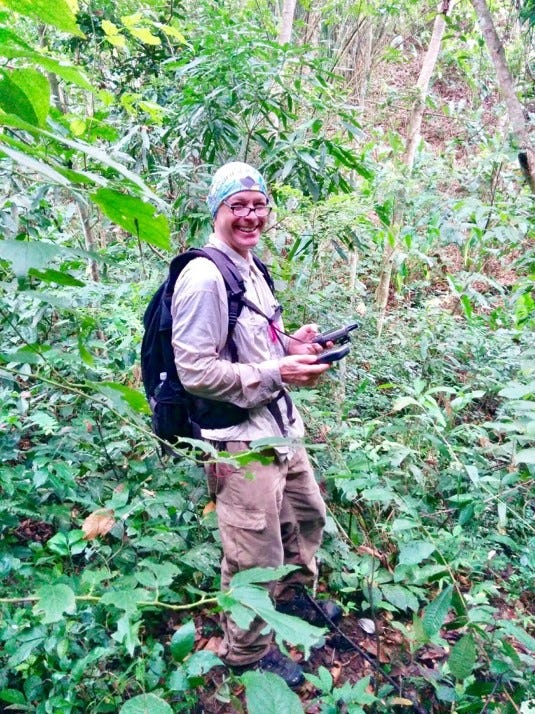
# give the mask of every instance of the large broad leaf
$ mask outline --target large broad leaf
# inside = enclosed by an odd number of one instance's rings
[[[514,458],[516,463],[535,464],[535,448],[533,447],[522,449],[516,453]]]
[[[93,383],[97,390],[110,399],[116,409],[121,413],[126,413],[128,407],[139,413],[150,414],[150,408],[144,395],[139,391],[118,383],[110,382],[103,382],[101,383]]]
[[[18,35],[6,28],[0,28],[0,55],[9,59],[21,57],[31,60],[32,63],[38,65],[70,82],[90,91],[93,89],[86,76],[77,68],[72,65],[63,63],[46,55],[41,54],[22,40]]]
[[[423,630],[428,637],[432,637],[438,633],[444,622],[452,601],[453,586],[449,584],[426,608],[422,620]]]
[[[286,576],[290,573],[298,569],[298,566],[292,565],[284,565],[277,568],[263,568],[259,567],[253,568],[236,573],[231,580],[230,585],[231,588],[239,586],[257,583],[264,583],[280,579]]]
[[[170,646],[171,654],[174,660],[181,663],[187,655],[192,651],[195,639],[195,625],[193,621],[191,621],[181,626],[174,634],[171,640]]]
[[[0,72],[0,106],[6,113],[13,112],[26,121],[39,126],[43,126],[49,113],[50,103],[50,86],[46,77],[39,71],[29,68],[24,68]]]
[[[71,139],[58,133],[52,133],[25,121],[14,113],[8,114],[0,110],[0,125],[22,129],[34,135],[45,137],[69,147],[84,154],[91,159],[111,168],[122,176],[126,181],[139,188],[146,197],[162,208],[166,206],[165,202],[161,200],[159,196],[151,190],[139,176],[115,159],[106,151],[88,143]],[[72,172],[63,171],[66,176],[77,175],[77,181],[81,181],[80,177],[85,175],[80,172]],[[87,174],[91,179],[93,183],[103,183],[103,179],[93,174]],[[0,134],[2,141],[7,142],[6,135]]]
[[[0,0],[0,7],[4,6],[19,14],[30,17],[35,20],[40,24],[44,23],[54,26],[59,29],[72,34],[84,37],[84,35],[76,24],[75,14],[78,9],[78,4],[76,0],[37,0]]]
[[[412,592],[403,586],[385,584],[380,586],[380,589],[385,600],[389,602],[399,609],[405,611],[409,609],[416,612],[418,609],[418,600]]]
[[[458,679],[462,680],[471,675],[476,662],[476,658],[477,654],[474,640],[471,635],[466,635],[457,642],[452,649],[448,659],[448,663],[451,673]]]
[[[428,558],[435,549],[433,544],[426,541],[412,541],[401,546],[399,556],[399,565],[416,565],[425,559]]]
[[[11,262],[13,273],[18,277],[26,276],[31,269],[40,270],[55,258],[59,254],[63,252],[61,247],[50,243],[46,243],[42,241],[26,241],[4,240],[0,242],[0,258]]]
[[[228,592],[218,594],[218,602],[221,607],[228,612],[237,625],[244,630],[248,628],[256,615],[266,622],[268,627],[274,631],[276,641],[281,647],[286,642],[303,647],[307,659],[311,648],[319,644],[323,639],[325,629],[313,626],[298,618],[281,613],[275,610],[267,589],[250,585],[239,585]]]
[[[0,149],[0,154],[4,154],[28,170],[32,173],[36,173],[42,175],[53,183],[66,187],[70,186],[70,181],[58,171],[51,166],[38,159],[33,157],[27,153],[21,151],[4,145]]]
[[[70,274],[70,273],[53,269],[48,269],[44,271],[40,271],[30,267],[29,273],[30,275],[48,283],[54,283],[58,285],[62,285],[74,287],[81,287],[86,284]]]
[[[137,696],[125,702],[119,711],[119,714],[173,714],[173,710],[169,704],[159,697],[150,693]]]
[[[142,240],[164,249],[170,249],[170,236],[167,218],[161,214],[156,216],[156,209],[150,204],[136,197],[124,194],[111,189],[102,188],[92,194],[91,198],[101,209],[108,218],[135,236]]]
[[[73,614],[76,609],[76,602],[74,593],[70,587],[64,584],[59,583],[54,585],[48,585],[41,588],[38,592],[39,599],[34,608],[34,612],[38,614],[43,614],[43,623],[50,623],[57,622],[63,619],[63,613]]]
[[[304,710],[299,698],[288,686],[280,676],[267,672],[248,671],[241,678],[245,685],[248,714],[303,714]]]
[[[188,677],[197,677],[202,676],[212,669],[213,667],[222,665],[224,663],[213,652],[206,650],[201,650],[192,654],[185,662],[184,667],[186,673]]]

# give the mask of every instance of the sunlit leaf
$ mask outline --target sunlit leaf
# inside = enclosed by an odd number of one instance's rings
[[[435,549],[434,544],[424,541],[418,540],[404,544],[400,547],[399,562],[402,565],[416,565],[431,555]]]
[[[248,671],[241,678],[245,685],[246,691],[247,711],[251,714],[303,714],[303,707],[297,694],[292,691],[281,677],[269,672]]]
[[[123,704],[119,711],[119,714],[173,714],[173,711],[170,705],[162,699],[154,694],[150,693],[136,696],[130,699]]]
[[[61,583],[53,585],[46,585],[39,589],[38,593],[39,599],[33,609],[36,614],[43,614],[42,620],[44,624],[57,622],[63,619],[64,613],[73,614],[76,609],[76,602],[73,590],[68,586]]]
[[[167,218],[161,214],[156,216],[156,209],[150,204],[143,201],[139,198],[110,189],[101,188],[90,197],[98,205],[106,216],[130,233],[142,240],[164,249],[170,249],[170,233]]]
[[[28,274],[31,269],[39,270],[52,260],[62,252],[62,248],[54,244],[41,241],[28,241],[0,240],[0,258],[10,262],[14,273],[18,277],[22,277]]]
[[[40,23],[48,24],[66,32],[83,37],[84,35],[76,24],[76,13],[78,9],[77,2],[65,0],[55,0],[52,2],[49,0],[0,0],[0,7],[4,6],[19,14],[30,17]]]
[[[160,45],[161,41],[159,37],[155,36],[148,28],[136,27],[130,27],[129,30],[131,34],[145,44],[154,45]]]
[[[46,77],[40,72],[30,68],[23,68],[0,72],[0,106],[6,113],[13,112],[29,123],[43,126],[50,108],[50,86]]]
[[[150,408],[147,403],[146,397],[139,391],[118,383],[112,382],[103,382],[99,383],[93,383],[97,390],[109,398],[117,409],[124,413],[125,405],[140,413],[150,414]]]
[[[170,646],[171,655],[176,662],[182,662],[187,655],[192,651],[195,639],[195,625],[192,619],[178,628],[172,636]]]

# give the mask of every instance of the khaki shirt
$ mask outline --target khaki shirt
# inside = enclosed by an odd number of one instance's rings
[[[224,281],[216,265],[208,259],[198,258],[188,263],[176,282],[171,309],[173,321],[172,341],[177,372],[184,387],[197,396],[229,402],[249,410],[249,418],[243,423],[222,429],[202,429],[202,437],[215,441],[250,441],[271,436],[282,436],[274,418],[265,405],[274,399],[283,387],[277,360],[286,354],[288,338],[282,335],[277,339],[265,318],[244,306],[238,319],[233,335],[239,361],[233,363],[226,345],[228,326],[228,301]],[[207,243],[227,254],[236,265],[244,281],[246,297],[270,317],[275,314],[278,304],[263,276],[250,257],[245,259],[212,235]],[[289,438],[301,438],[304,432],[302,420],[294,405],[291,424],[284,398],[279,398],[278,403]],[[279,316],[275,324],[282,330],[282,321]],[[288,448],[280,448],[279,453],[286,453]]]

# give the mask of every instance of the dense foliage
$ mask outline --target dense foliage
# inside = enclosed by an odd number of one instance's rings
[[[310,712],[422,710],[432,712],[527,712],[535,699],[534,576],[535,381],[533,200],[515,165],[516,149],[502,131],[501,106],[491,94],[488,64],[461,49],[478,44],[464,6],[454,18],[430,104],[433,127],[410,172],[401,160],[405,137],[396,104],[410,101],[410,75],[385,88],[389,74],[402,75],[420,49],[409,24],[428,32],[415,3],[371,4],[360,18],[338,1],[317,9],[319,28],[305,2],[299,11],[298,31],[311,42],[280,46],[276,41],[276,22],[268,3],[172,3],[166,8],[92,0],[73,13],[73,2],[4,0],[0,13],[0,176],[0,311],[3,340],[0,349],[0,701],[6,710],[57,714],[221,711],[254,712]],[[339,681],[324,665],[309,675],[310,689],[300,698],[274,676],[218,674],[219,660],[206,643],[218,634],[214,613],[223,608],[244,625],[259,613],[283,640],[311,654],[319,631],[274,611],[262,583],[281,574],[258,570],[239,575],[228,592],[219,591],[219,540],[199,463],[190,451],[177,460],[160,455],[138,376],[143,311],[173,252],[204,240],[210,225],[203,201],[212,167],[236,156],[259,165],[273,186],[277,214],[262,246],[283,300],[288,328],[313,319],[325,329],[360,319],[350,356],[314,390],[294,393],[309,428],[309,448],[328,497],[329,521],[322,553],[321,586],[344,604],[348,622],[373,623],[372,657]],[[355,104],[367,94],[339,66],[350,28],[338,24],[342,10],[354,23],[354,37],[368,27],[378,49],[369,59],[368,111]],[[389,246],[395,246],[385,315],[374,306]],[[521,65],[521,45],[516,40],[511,57]],[[205,458],[222,458],[205,447]],[[484,86],[486,103],[475,102]]]

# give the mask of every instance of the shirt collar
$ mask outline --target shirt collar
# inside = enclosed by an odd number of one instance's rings
[[[208,244],[216,248],[227,255],[236,265],[242,274],[247,277],[254,265],[252,256],[249,252],[248,258],[245,258],[228,246],[226,243],[219,239],[212,233],[209,238]]]

